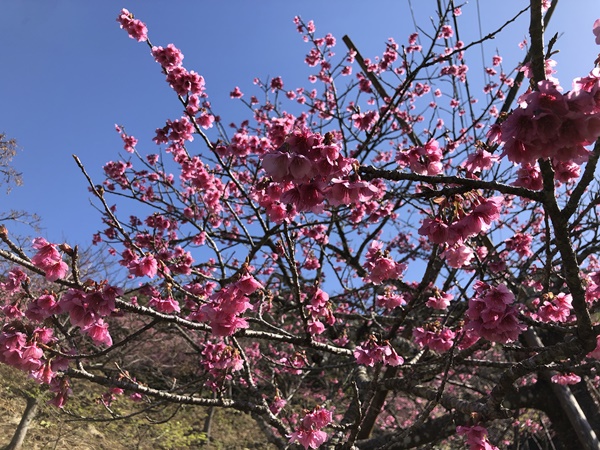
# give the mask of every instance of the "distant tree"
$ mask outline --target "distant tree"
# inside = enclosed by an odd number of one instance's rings
[[[18,147],[15,139],[7,138],[6,133],[0,133],[0,185],[5,189],[5,193],[8,194],[14,186],[20,186],[22,182],[21,174],[13,168],[12,161],[18,152]],[[38,217],[34,214],[29,213],[23,210],[11,210],[9,211],[0,211],[0,223],[10,221],[15,221],[28,223],[35,229],[38,223]]]
[[[4,292],[0,361],[22,369],[56,393],[52,403],[63,408],[79,378],[107,387],[104,403],[108,411],[114,397],[126,393],[143,408],[165,403],[231,408],[250,414],[278,448],[294,446],[349,449],[456,448],[485,449],[502,448],[599,448],[600,264],[598,260],[600,185],[594,175],[600,153],[600,68],[576,80],[567,93],[553,76],[554,38],[546,46],[543,34],[557,1],[531,0],[530,6],[514,16],[530,14],[529,45],[517,71],[506,71],[498,54],[485,67],[485,80],[477,80],[466,64],[466,55],[501,33],[508,23],[474,43],[459,41],[461,9],[451,1],[440,1],[437,22],[410,35],[403,46],[390,39],[381,57],[367,60],[346,36],[347,52],[336,60],[333,35],[318,36],[314,24],[296,17],[295,26],[311,47],[305,61],[313,70],[314,89],[288,88],[279,76],[258,84],[262,100],[235,88],[230,95],[246,103],[252,117],[228,131],[210,105],[202,76],[183,67],[183,53],[172,44],[162,47],[151,44],[145,24],[123,9],[117,20],[132,38],[147,44],[183,107],[183,116],[157,129],[154,141],[163,151],[141,154],[137,139],[118,126],[127,156],[104,165],[106,179],[97,185],[76,158],[103,215],[103,227],[93,241],[108,244],[116,265],[130,277],[127,283],[82,274],[78,249],[36,238],[30,253],[17,246],[5,228],[0,229],[0,256],[14,265],[0,285]],[[37,277],[51,284],[43,289],[32,288]],[[600,19],[592,29],[600,45]]]
[[[2,181],[7,187],[8,191],[13,184],[19,185],[22,183],[21,176],[11,165],[12,160],[17,152],[17,147],[16,140],[7,138],[4,133],[0,133],[0,173],[2,176]]]

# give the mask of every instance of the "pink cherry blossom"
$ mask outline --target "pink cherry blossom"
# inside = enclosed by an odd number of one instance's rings
[[[454,340],[456,336],[456,333],[450,329],[445,327],[441,327],[439,323],[434,323],[429,326],[421,327],[417,327],[413,330],[413,334],[416,343],[423,347],[427,347],[437,352],[443,353],[449,350],[454,344]]]
[[[12,295],[16,293],[20,290],[22,283],[27,280],[27,276],[23,270],[18,267],[14,267],[9,270],[8,274],[3,282],[0,282],[0,289],[7,293]]]
[[[214,373],[215,370],[220,371],[240,371],[243,367],[243,361],[238,350],[222,342],[214,344],[208,341],[205,345],[201,353],[202,357],[202,364],[209,372]]]
[[[139,42],[147,40],[147,33],[148,31],[146,25],[138,19],[134,19],[134,16],[126,9],[122,9],[117,19],[120,24],[121,28],[125,29],[131,38],[135,39]]]
[[[377,111],[369,111],[365,113],[356,113],[352,115],[352,119],[355,127],[361,130],[366,131],[370,130],[373,125],[378,121],[379,115]]]
[[[365,267],[365,269],[368,273],[365,279],[375,284],[379,284],[388,279],[398,279],[406,269],[406,264],[398,263],[381,251],[381,242],[373,241],[367,253]]]
[[[176,48],[173,44],[168,44],[166,48],[154,46],[151,51],[156,60],[161,66],[167,70],[177,67],[181,66],[184,57],[180,50]]]
[[[299,428],[290,435],[289,443],[297,442],[304,446],[305,449],[311,448],[315,449],[321,446],[327,438],[327,434],[320,430],[332,422],[332,416],[331,412],[323,408],[317,407],[312,412],[307,412],[301,421]]]
[[[240,98],[244,95],[238,86],[236,86],[233,91],[230,92],[230,97],[233,98]]]
[[[595,36],[595,41],[597,45],[600,45],[600,19],[596,19],[593,25],[593,33]]]
[[[33,248],[39,251],[36,254],[31,260],[34,265],[45,272],[46,279],[49,281],[55,281],[64,278],[68,271],[68,266],[62,259],[62,257],[55,245],[50,243],[43,238],[42,237],[33,239]]]
[[[515,341],[521,332],[527,328],[524,325],[519,323],[516,310],[512,304],[515,298],[513,293],[502,283],[495,287],[483,282],[476,282],[475,287],[476,295],[469,300],[469,306],[466,314],[468,319],[466,328],[472,331],[479,336],[494,342],[505,343]]]
[[[354,355],[358,363],[372,367],[377,363],[382,363],[385,365],[396,366],[404,363],[404,359],[398,355],[389,342],[385,341],[381,344],[374,336],[370,336],[368,340],[355,348]]]
[[[478,425],[474,426],[457,426],[457,434],[466,436],[466,442],[469,447],[469,450],[498,450],[498,447],[494,446],[488,441],[487,434],[487,429],[481,426]]]
[[[449,293],[441,292],[436,289],[434,294],[430,297],[428,299],[426,303],[427,307],[440,310],[446,310],[450,305],[450,301],[455,297]]]
[[[531,246],[533,238],[530,234],[519,233],[515,233],[512,238],[510,238],[505,241],[507,249],[515,251],[521,258],[524,258],[532,256]]]
[[[556,374],[551,377],[551,381],[554,383],[564,385],[572,385],[577,384],[581,381],[581,377],[576,374],[572,373],[567,373],[569,374]]]
[[[146,254],[141,258],[132,260],[127,266],[131,274],[139,277],[146,276],[150,278],[154,278],[157,274],[158,270],[158,263],[155,257],[151,254]]]
[[[445,25],[441,27],[440,33],[438,37],[445,38],[449,38],[453,36],[453,31],[452,27],[448,25]]]
[[[595,349],[586,356],[597,359],[600,359],[600,335],[596,337],[596,340],[597,344]]]
[[[99,344],[103,344],[107,346],[112,346],[112,339],[108,330],[108,324],[101,319],[99,319],[94,323],[82,330],[91,337],[95,343]]]
[[[572,298],[571,294],[559,293],[557,296],[550,294],[545,297],[547,298],[539,308],[537,314],[539,319],[544,322],[565,322],[568,320],[572,306]]]
[[[455,268],[460,268],[466,265],[470,264],[475,255],[471,248],[463,244],[456,244],[456,245],[446,248],[441,255],[449,266]]]

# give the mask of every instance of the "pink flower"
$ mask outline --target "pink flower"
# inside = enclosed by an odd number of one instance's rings
[[[474,257],[474,253],[472,249],[461,243],[447,248],[441,255],[441,257],[445,258],[446,262],[450,267],[455,268],[460,268],[464,266],[469,264]]]
[[[418,232],[421,236],[427,236],[430,241],[435,244],[449,244],[451,245],[457,243],[460,238],[456,230],[450,227],[443,221],[436,217],[437,218],[425,218]]]
[[[36,321],[42,321],[47,318],[58,312],[58,309],[56,299],[53,294],[44,294],[29,303],[28,308],[24,314],[31,320]]]
[[[152,278],[156,276],[158,271],[158,262],[152,254],[147,254],[140,259],[135,259],[127,265],[131,274],[139,277],[146,276]]]
[[[498,450],[498,448],[490,443],[487,438],[487,429],[481,426],[458,426],[456,430],[459,435],[466,435],[466,442],[469,446],[469,450]]]
[[[349,180],[333,178],[331,181],[331,185],[325,192],[325,193],[330,204],[334,206],[343,205],[350,205],[367,201],[377,194],[378,194],[379,190],[376,186],[366,181],[349,181]]]
[[[489,229],[493,221],[498,220],[500,213],[500,208],[504,200],[502,196],[497,196],[485,199],[481,197],[479,200],[479,204],[472,209],[470,213],[451,226],[465,239],[474,236]]]
[[[396,366],[404,363],[404,359],[398,355],[391,345],[386,340],[381,345],[375,336],[370,336],[368,340],[355,348],[354,353],[357,363],[366,365],[372,367],[377,363],[382,363],[385,365]]]
[[[18,267],[15,267],[10,270],[4,282],[0,282],[0,289],[1,289],[10,294],[14,294],[18,292],[21,287],[23,282],[27,279],[27,275]]]
[[[189,93],[199,95],[204,91],[205,82],[203,77],[193,71],[189,72],[183,67],[178,66],[171,69],[167,75],[166,80],[179,96],[185,96]]]
[[[297,442],[304,446],[305,449],[311,448],[313,449],[317,448],[323,444],[327,438],[327,434],[320,430],[332,422],[332,413],[326,409],[317,406],[313,411],[307,412],[301,421],[298,429],[290,435],[289,443]]]
[[[263,289],[263,286],[255,278],[250,275],[246,274],[239,279],[233,286],[245,295],[249,295],[255,292],[260,289]]]
[[[60,259],[61,260],[53,261],[49,262],[44,268],[46,274],[45,276],[48,281],[54,281],[65,278],[69,269],[66,263]]]
[[[138,141],[135,137],[126,135],[127,134],[123,133],[120,135],[124,143],[124,148],[127,152],[132,153],[135,151],[135,146],[137,145]]]
[[[238,86],[236,86],[233,91],[230,92],[230,97],[233,98],[240,98],[244,95]]]
[[[184,57],[180,50],[176,48],[173,44],[169,44],[166,48],[153,46],[151,52],[157,62],[164,68],[168,70],[172,69],[172,68],[181,66]]]
[[[291,162],[291,158],[289,153],[285,152],[273,152],[265,155],[262,161],[263,167],[269,176],[270,176],[276,181],[283,181],[288,176],[289,172],[289,167]]]
[[[165,298],[159,297],[152,297],[148,304],[150,306],[154,308],[158,311],[166,314],[170,314],[176,312],[180,312],[180,307],[178,301],[173,298],[169,296],[169,297]]]
[[[112,346],[112,339],[109,333],[108,328],[108,324],[101,319],[97,319],[99,320],[83,330],[87,334],[91,337],[94,342],[98,344],[103,344],[107,346]]]
[[[427,347],[439,353],[443,353],[449,350],[454,344],[454,340],[457,334],[448,328],[440,326],[439,322],[435,322],[424,327],[416,327],[413,331],[413,335],[415,338],[415,342],[422,347]]]
[[[271,80],[270,86],[273,91],[283,89],[283,81],[281,77],[276,77]]]
[[[205,113],[201,113],[196,119],[196,121],[202,128],[207,129],[212,128],[215,118],[212,114]]]
[[[517,171],[517,179],[511,185],[522,187],[533,190],[542,190],[543,186],[543,182],[540,170],[538,166],[527,163],[521,166]]]
[[[598,19],[594,22],[593,27],[593,33],[595,36],[595,41],[597,45],[600,45],[600,19]]]
[[[395,294],[388,290],[386,290],[385,294],[377,296],[377,305],[385,308],[391,310],[402,305],[406,304],[405,298],[400,294]]]
[[[35,238],[33,241],[33,248],[39,251],[37,253],[31,260],[36,267],[45,271],[46,280],[50,281],[55,281],[64,278],[68,271],[68,265],[63,260],[55,245],[48,242],[43,238]]]
[[[223,288],[210,296],[210,302],[201,307],[195,317],[197,320],[209,321],[213,335],[220,336],[228,336],[233,335],[239,328],[248,328],[248,322],[239,315],[252,307],[248,299],[241,290],[233,286]]]
[[[503,284],[493,287],[484,282],[478,281],[475,285],[475,290],[476,294],[469,301],[469,306],[466,315],[468,319],[466,329],[470,330],[479,336],[494,342],[504,343],[515,341],[521,332],[526,329],[525,325],[519,323],[516,310],[512,304],[514,301],[514,294]]]
[[[225,370],[234,371],[240,371],[243,367],[243,361],[238,350],[222,342],[215,344],[209,342],[205,344],[201,354],[203,357],[202,364],[208,371],[214,374],[215,370],[221,371]]]
[[[397,279],[401,277],[406,268],[406,264],[396,262],[384,253],[381,250],[382,243],[375,241],[373,241],[367,253],[365,269],[368,273],[364,280],[370,281],[375,284],[381,284],[384,280],[391,279]]]
[[[356,113],[352,115],[352,119],[354,122],[354,126],[360,130],[366,131],[370,130],[373,125],[378,121],[379,115],[377,111],[369,111],[365,113]]]
[[[570,374],[557,374],[552,376],[551,381],[554,383],[564,385],[573,385],[578,383],[581,381],[581,377],[573,373],[568,373]]]
[[[600,359],[600,335],[596,337],[597,343],[597,344],[595,349],[586,356],[597,359]]]
[[[470,154],[465,162],[462,163],[461,166],[466,168],[470,172],[475,172],[485,170],[489,170],[493,165],[495,163],[499,161],[499,156],[490,153],[483,149],[478,148],[475,153]]]
[[[315,449],[319,447],[324,443],[327,438],[327,434],[325,432],[318,430],[309,430],[301,429],[294,432],[290,435],[290,443],[297,442],[304,446],[305,450],[309,448]]]
[[[134,19],[134,16],[126,9],[122,9],[116,20],[120,23],[120,27],[128,32],[130,38],[135,39],[139,42],[147,40],[147,33],[148,31],[146,25],[138,19]]]
[[[408,164],[413,172],[422,175],[440,175],[443,171],[443,166],[441,162],[443,156],[442,151],[437,140],[430,140],[422,147],[414,147],[399,156],[399,162],[404,164],[406,157],[408,160]]]
[[[441,29],[440,33],[438,37],[449,38],[453,36],[453,31],[452,27],[448,25],[445,25],[441,27]]]
[[[539,309],[538,314],[539,319],[544,322],[565,322],[568,320],[572,306],[572,298],[571,294],[560,293],[555,296],[548,293],[547,298]]]
[[[435,294],[428,298],[426,305],[428,308],[443,310],[449,308],[450,302],[454,297],[452,294],[441,292],[436,289]]]
[[[531,248],[532,238],[531,234],[515,233],[512,238],[505,240],[507,250],[514,250],[521,258],[525,258],[529,257],[533,255]]]

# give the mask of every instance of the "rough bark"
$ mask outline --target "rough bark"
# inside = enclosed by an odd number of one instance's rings
[[[26,395],[27,404],[24,413],[11,441],[5,449],[6,450],[20,450],[22,446],[29,428],[37,412],[39,401],[37,397]]]

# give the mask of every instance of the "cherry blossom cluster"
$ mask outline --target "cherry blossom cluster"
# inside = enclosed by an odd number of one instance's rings
[[[122,29],[125,29],[131,38],[136,40],[140,42],[147,40],[147,35],[148,31],[146,26],[141,20],[135,19],[133,15],[126,9],[122,9],[118,17],[117,18],[117,22],[119,22]]]
[[[212,333],[216,336],[231,336],[239,329],[247,328],[250,324],[240,315],[253,307],[247,296],[264,287],[253,277],[249,275],[244,275],[239,280],[232,284],[224,287],[210,296],[209,302],[203,305],[195,312],[190,317],[191,319],[210,323]]]
[[[395,350],[388,341],[380,342],[375,336],[371,335],[364,343],[356,347],[354,351],[354,356],[359,364],[363,364],[367,366],[372,367],[378,363],[391,366],[397,366],[404,363],[404,359],[397,354]]]
[[[14,322],[5,324],[0,335],[0,362],[7,364],[29,373],[39,373],[45,364],[44,353],[41,346],[52,343],[53,337],[52,330],[45,328],[36,328],[26,327],[19,322]],[[52,379],[52,375],[45,377],[46,378]]]
[[[165,127],[157,129],[155,140],[157,144],[170,142],[174,146],[182,145],[184,141],[193,141],[194,126],[190,119],[205,129],[213,126],[215,118],[203,108],[200,99],[207,97],[205,93],[205,82],[203,77],[194,71],[189,71],[182,66],[184,57],[181,51],[172,44],[168,44],[166,48],[159,46],[153,46],[151,52],[155,59],[161,66],[166,76],[166,80],[174,91],[180,96],[185,107],[185,116],[178,120],[168,121]],[[147,40],[147,28],[142,22],[136,19],[124,8],[117,20],[132,38],[142,41]],[[135,144],[132,140],[123,138],[125,142],[125,150],[130,151]],[[208,103],[203,104],[208,107]]]
[[[535,190],[544,188],[539,158],[550,158],[558,192],[569,192],[589,152],[586,148],[600,133],[600,68],[575,81],[572,91],[565,94],[551,77],[520,97],[518,108],[505,117],[494,105],[503,88],[490,79],[501,71],[499,55],[485,71],[487,103],[482,110],[496,121],[484,145],[483,119],[468,109],[477,99],[463,97],[457,83],[468,81],[462,52],[472,46],[458,41],[459,29],[447,18],[461,13],[449,7],[431,37],[431,49],[421,46],[416,32],[404,48],[389,39],[382,57],[362,58],[352,49],[336,66],[333,60],[334,36],[315,37],[315,24],[295,18],[295,25],[312,47],[304,62],[317,71],[308,79],[324,89],[292,88],[279,76],[255,83],[265,96],[264,102],[237,87],[229,94],[250,108],[253,119],[229,125],[234,131],[230,137],[212,113],[202,76],[183,67],[184,55],[175,45],[151,46],[151,53],[184,108],[182,116],[157,129],[154,140],[170,157],[136,151],[137,139],[115,126],[130,161],[111,161],[105,165],[104,189],[91,185],[105,208],[105,228],[93,241],[106,241],[132,286],[127,294],[106,282],[82,281],[74,250],[37,238],[31,260],[2,238],[26,269],[53,284],[38,288],[23,270],[14,267],[0,281],[5,303],[1,308],[0,361],[26,371],[56,394],[53,403],[62,407],[71,391],[66,372],[70,358],[85,368],[96,359],[119,352],[143,353],[160,339],[137,339],[145,333],[168,337],[156,353],[156,366],[181,358],[180,379],[202,372],[208,388],[221,393],[216,400],[253,413],[264,425],[307,449],[324,445],[334,409],[362,403],[357,421],[332,426],[352,438],[373,426],[387,433],[399,426],[413,432],[415,407],[421,412],[422,390],[437,389],[444,378],[444,399],[462,399],[457,411],[473,420],[457,428],[470,449],[496,449],[488,440],[482,401],[495,413],[502,404],[493,383],[500,370],[491,363],[483,375],[472,369],[497,360],[510,378],[513,360],[502,345],[480,345],[475,359],[453,358],[447,352],[466,349],[482,338],[502,344],[517,341],[525,327],[518,319],[520,307],[533,325],[567,337],[580,327],[579,305],[560,283],[561,250],[548,234],[546,202],[532,202],[536,195],[507,187],[496,145],[504,145],[504,156],[518,165],[513,185]],[[600,299],[600,263],[592,254],[580,267],[591,312]],[[134,40],[148,40],[146,26],[124,9],[117,20]],[[122,218],[122,210],[103,202],[116,195],[152,211]],[[344,387],[352,364],[374,381],[360,386],[362,398]],[[517,280],[541,297],[518,306],[509,287]],[[368,400],[389,376],[397,377],[384,408]],[[596,226],[591,210],[576,213],[581,241]],[[553,383],[579,383],[581,357],[566,373],[553,376]],[[180,383],[175,401],[200,398],[196,385]],[[337,75],[350,75],[355,56],[363,66],[342,92]],[[295,115],[280,109],[286,98],[304,111]],[[422,279],[409,279],[422,262],[428,264]],[[190,144],[199,135],[206,147],[195,154]],[[600,336],[588,357],[600,359]],[[428,377],[409,384],[400,382],[412,375]],[[125,371],[140,368],[130,364],[119,376],[136,383]],[[438,407],[420,423],[445,413]],[[104,397],[106,406],[119,391],[117,387]],[[297,415],[299,408],[332,402]],[[546,61],[546,77],[553,75],[553,62]],[[402,355],[420,361],[406,366]],[[513,82],[500,72],[504,88]],[[446,98],[451,108],[444,112],[440,102]],[[408,262],[416,261],[416,269],[407,272]],[[383,175],[374,180],[371,165]],[[70,370],[73,376],[86,376],[84,371]],[[421,213],[428,215],[420,224],[415,217]],[[443,92],[448,80],[455,89]],[[600,19],[593,32],[600,37]],[[103,378],[107,384],[123,378]]]
[[[306,307],[310,314],[310,318],[307,324],[307,328],[310,334],[315,335],[321,334],[325,329],[324,321],[330,326],[334,325],[336,320],[332,312],[332,307],[329,301],[329,295],[318,287],[312,298],[311,296],[310,303]]]
[[[383,247],[383,243],[378,241],[373,241],[371,244],[366,256],[366,261],[364,267],[368,275],[364,279],[375,284],[380,284],[384,281],[390,279],[399,279],[408,266],[403,263],[398,263],[391,258],[387,252],[382,251]]]
[[[527,328],[519,322],[516,309],[512,304],[515,299],[514,294],[503,284],[493,286],[481,281],[477,281],[474,286],[475,294],[469,301],[469,305],[466,314],[467,320],[466,329],[474,331],[476,335],[493,342],[505,343],[515,341],[522,331]]]
[[[600,87],[600,70],[594,69],[588,77],[579,78],[574,81],[572,90],[566,94],[561,93],[559,85],[547,80],[539,82],[536,90],[531,90],[519,97],[519,107],[515,109],[501,125],[493,127],[488,135],[492,143],[503,144],[503,154],[512,162],[523,165],[534,165],[538,159],[550,158],[559,162],[581,164],[587,160],[589,152],[585,147],[593,143],[600,135],[600,102],[597,93]]]
[[[543,297],[543,302],[536,298],[533,302],[534,307],[538,306],[537,313],[532,315],[543,322],[557,322],[561,323],[569,320],[572,307],[572,298],[571,294],[560,293],[556,295],[549,293]]]
[[[443,353],[449,350],[454,344],[454,340],[456,337],[456,333],[449,328],[441,325],[441,323],[436,321],[428,324],[422,327],[415,327],[413,330],[413,334],[416,343],[422,347],[427,347],[439,353]]]
[[[565,385],[573,385],[578,383],[581,381],[581,377],[579,375],[572,373],[568,373],[564,374],[556,374],[551,377],[551,382],[558,384]]]
[[[34,265],[45,272],[46,279],[49,281],[55,281],[64,278],[67,274],[68,270],[68,266],[62,259],[62,255],[58,250],[56,245],[50,243],[43,238],[39,237],[34,239],[32,246],[38,251],[31,260]]]
[[[478,194],[466,196],[455,196],[452,202],[445,200],[441,201],[441,217],[425,218],[419,230],[419,234],[428,237],[429,241],[435,244],[445,244],[445,249],[442,255],[450,267],[458,268],[468,264],[474,256],[472,249],[464,244],[468,239],[490,229],[492,222],[498,220],[503,202],[503,197],[499,196],[489,198],[485,198]],[[447,218],[442,214],[447,211]]]
[[[435,289],[432,296],[429,297],[425,305],[433,309],[444,310],[448,308],[450,304],[454,297],[451,293],[443,292],[438,289]]]
[[[490,443],[487,437],[488,434],[487,429],[479,425],[473,426],[457,426],[457,434],[466,436],[466,442],[469,447],[469,450],[498,450],[498,448]]]
[[[102,344],[108,346],[112,345],[112,340],[108,330],[108,324],[102,319],[111,315],[114,311],[117,297],[122,296],[122,289],[105,284],[102,284],[86,291],[75,289],[69,289],[60,299],[55,305],[48,301],[44,303],[51,307],[52,313],[59,314],[65,313],[69,314],[70,321],[73,326],[77,326],[97,344]]]
[[[242,369],[244,363],[238,350],[222,342],[218,342],[214,344],[211,342],[207,342],[202,351],[202,364],[207,371],[217,378],[221,376],[221,372],[236,372]]]
[[[401,167],[409,167],[415,173],[423,175],[428,175],[432,176],[441,174],[443,171],[443,162],[442,164],[443,154],[442,150],[437,140],[433,139],[428,141],[425,145],[412,147],[408,150],[399,152],[397,157],[397,161]]]
[[[397,307],[405,305],[407,303],[404,295],[396,292],[393,286],[387,286],[383,294],[377,296],[377,305],[384,308],[388,310],[392,310]]]
[[[315,449],[321,446],[327,440],[327,433],[321,430],[328,425],[332,420],[332,412],[322,407],[317,407],[312,411],[307,411],[302,419],[301,419],[299,427],[289,436],[289,442],[292,443],[296,442],[302,445],[306,449],[310,448]]]
[[[124,149],[129,153],[133,153],[138,142],[138,140],[133,136],[126,134],[122,127],[118,125],[114,125],[117,132],[120,136],[123,141],[124,145]]]
[[[282,210],[303,212],[308,211],[319,213],[323,211],[325,199],[333,206],[343,205],[349,206],[367,201],[383,194],[374,184],[361,180],[357,174],[351,174],[355,160],[342,156],[340,144],[336,143],[334,133],[327,133],[324,137],[304,128],[295,130],[287,136],[283,144],[275,151],[265,154],[262,161],[263,167],[272,180],[260,192],[260,204],[266,208],[269,215],[273,220],[280,221],[287,215]]]
[[[0,282],[0,290],[9,295],[9,296],[15,294],[21,289],[22,285],[28,278],[25,272],[21,268],[17,267],[12,267],[9,271],[4,280],[5,281]],[[9,314],[6,311],[2,311],[7,315]]]

